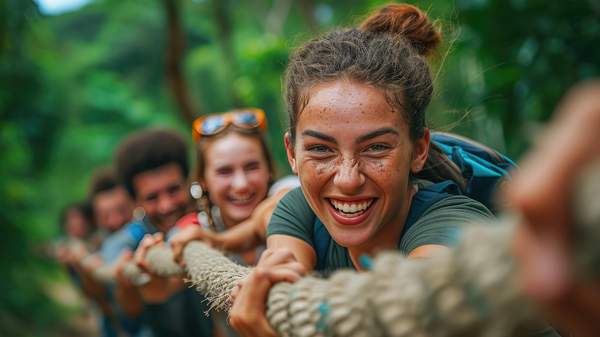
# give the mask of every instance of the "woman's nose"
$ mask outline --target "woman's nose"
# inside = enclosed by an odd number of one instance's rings
[[[236,172],[233,177],[232,186],[233,190],[243,190],[247,189],[249,185],[248,180],[246,173],[242,171],[243,172]]]
[[[337,171],[334,177],[333,183],[342,193],[350,195],[358,192],[365,182],[365,178],[364,174],[360,171],[359,162],[354,159],[344,159]]]

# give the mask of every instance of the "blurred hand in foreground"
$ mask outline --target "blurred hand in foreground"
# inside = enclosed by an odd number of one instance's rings
[[[522,215],[522,223],[517,232],[514,243],[514,250],[520,264],[521,280],[525,292],[541,306],[551,323],[567,332],[579,337],[588,336],[597,336],[600,331],[600,280],[584,281],[575,279],[572,268],[573,234],[573,211],[570,207],[573,193],[574,180],[585,166],[600,159],[600,82],[590,82],[576,87],[565,98],[559,107],[554,119],[533,150],[522,163],[521,169],[507,187],[505,194],[508,204]]]

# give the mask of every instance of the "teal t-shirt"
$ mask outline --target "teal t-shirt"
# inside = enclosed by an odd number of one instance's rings
[[[458,242],[461,226],[465,223],[472,222],[493,216],[491,212],[482,204],[477,201],[461,195],[449,195],[430,206],[422,214],[404,234],[398,243],[398,248],[403,254],[407,255],[415,249],[423,245],[432,244],[451,246]],[[286,194],[278,204],[271,218],[267,231],[267,235],[281,234],[291,236],[303,240],[315,248],[314,235],[314,226],[316,217],[299,187]],[[327,272],[347,268],[354,268],[347,249],[330,238],[327,250],[324,269]]]

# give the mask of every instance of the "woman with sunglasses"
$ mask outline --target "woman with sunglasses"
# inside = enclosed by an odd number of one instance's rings
[[[454,177],[437,155],[430,155],[430,133],[425,124],[425,110],[431,98],[433,85],[427,58],[441,42],[440,34],[422,11],[412,5],[390,4],[377,11],[357,28],[335,31],[310,41],[292,54],[286,73],[286,95],[290,120],[290,130],[284,138],[290,166],[300,179],[301,189],[292,190],[280,201],[268,226],[267,248],[256,268],[234,292],[234,304],[230,313],[230,324],[244,336],[275,336],[264,316],[266,294],[274,283],[283,281],[292,282],[320,264],[321,244],[325,238],[324,264],[319,269],[329,271],[345,268],[362,269],[362,256],[372,256],[382,250],[396,249],[413,258],[427,257],[444,250],[456,240],[462,223],[492,215],[481,203],[467,197],[433,189],[429,168],[436,168],[436,181]],[[440,195],[439,199],[410,223],[413,207],[425,192]],[[314,231],[321,222],[324,232]]]
[[[197,178],[198,184],[192,187],[193,191],[200,200],[202,211],[199,215],[191,214],[178,221],[178,231],[170,240],[176,259],[180,261],[183,248],[190,240],[203,240],[227,251],[241,253],[232,257],[240,263],[254,264],[256,256],[254,248],[264,243],[264,228],[271,213],[280,197],[290,188],[299,185],[296,177],[287,177],[273,184],[274,166],[263,133],[266,128],[266,120],[264,112],[259,109],[245,109],[201,117],[193,122],[193,136],[197,146]]]

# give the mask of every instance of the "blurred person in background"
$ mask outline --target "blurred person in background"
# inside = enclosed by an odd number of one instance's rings
[[[74,268],[78,263],[79,251],[87,251],[93,248],[91,243],[95,228],[91,207],[88,202],[77,202],[64,207],[59,216],[59,229],[61,236],[55,245],[55,255],[58,261],[67,267],[72,278],[79,284],[80,280]]]
[[[117,283],[115,294],[121,310],[131,318],[141,318],[149,327],[154,337],[213,336],[213,320],[204,314],[208,309],[203,297],[193,289],[185,288],[180,277],[163,278],[151,276],[150,282],[142,286],[134,285],[122,275],[122,269],[133,257],[133,252],[144,238],[156,233],[166,233],[175,225],[176,221],[192,210],[194,206],[189,193],[188,175],[189,171],[187,146],[183,138],[173,131],[162,129],[145,129],[130,135],[119,146],[115,155],[115,164],[117,175],[136,205],[143,210],[142,214],[107,238],[101,248],[100,255],[104,263],[116,265]]]
[[[254,265],[263,248],[265,227],[277,201],[292,187],[298,186],[299,182],[295,176],[286,177],[274,183],[275,172],[271,154],[264,136],[266,128],[266,117],[264,111],[250,108],[203,116],[193,122],[193,135],[196,142],[197,172],[196,176],[200,193],[201,213],[193,212],[178,220],[177,227],[171,230],[169,241],[174,251],[175,259],[181,261],[182,250],[190,240],[204,240],[217,247],[230,252],[229,257],[238,263],[246,265]],[[138,262],[144,264],[145,253],[151,246],[162,243],[163,235],[160,234],[144,240],[139,251]],[[229,327],[224,316],[219,313],[215,313],[221,336],[237,336]]]
[[[133,212],[133,202],[123,185],[119,183],[117,178],[112,168],[102,168],[95,171],[92,177],[90,185],[89,198],[92,208],[94,219],[99,231],[100,240],[104,240],[120,229],[127,223],[131,221]],[[118,331],[122,329],[118,322],[123,322],[124,331],[128,331],[133,324],[119,312],[110,287],[107,287],[93,278],[93,270],[103,264],[98,255],[93,255],[87,263],[82,263],[80,268],[82,277],[86,282],[88,288],[93,289],[96,296],[94,298],[102,312],[101,325],[103,336],[116,336]]]

